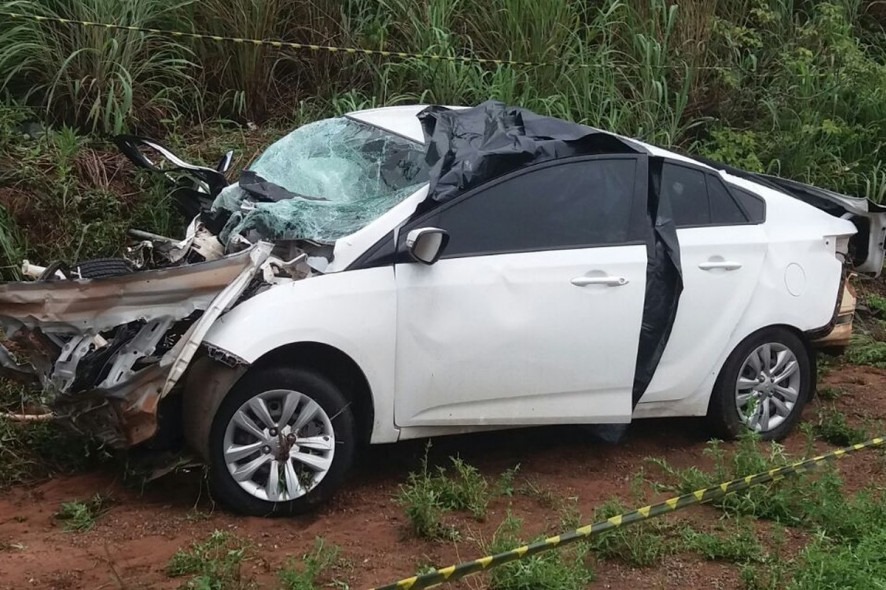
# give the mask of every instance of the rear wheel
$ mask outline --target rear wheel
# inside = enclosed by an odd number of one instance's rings
[[[726,438],[733,438],[748,430],[756,431],[764,440],[780,440],[788,434],[799,420],[804,406],[811,396],[814,377],[814,367],[809,351],[801,339],[787,328],[773,327],[761,331],[744,340],[728,358],[716,382],[709,409],[708,418],[717,435]]]
[[[298,513],[311,510],[329,498],[342,482],[353,461],[357,441],[355,423],[350,404],[341,392],[323,376],[304,369],[278,367],[265,369],[245,376],[222,402],[213,420],[209,439],[210,483],[215,497],[231,509],[246,514],[264,516]]]

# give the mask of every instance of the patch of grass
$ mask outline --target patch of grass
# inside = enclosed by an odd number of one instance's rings
[[[824,401],[834,401],[840,398],[844,393],[842,389],[835,387],[822,387],[817,390],[816,394],[818,398]]]
[[[80,124],[94,131],[121,133],[128,125],[138,122],[154,125],[178,112],[177,104],[188,95],[183,91],[190,82],[190,51],[178,40],[159,34],[99,28],[88,28],[44,21],[7,19],[0,32],[0,89],[20,96],[22,101],[42,108],[57,121]],[[8,9],[37,16],[113,23],[126,26],[162,28],[175,27],[189,29],[190,25],[180,11],[170,20],[175,3],[164,0],[144,0],[133,4],[111,0],[51,1],[14,0],[3,5]]]
[[[766,556],[762,563],[747,563],[742,566],[740,572],[740,579],[745,590],[783,590],[791,580],[793,571],[796,566],[794,552],[788,548],[783,529],[778,528],[773,531],[772,539],[773,547],[772,552]]]
[[[533,499],[541,506],[552,510],[559,509],[562,500],[548,487],[533,480],[528,480],[517,490],[520,494]]]
[[[109,497],[97,493],[92,498],[87,501],[76,501],[63,503],[55,515],[57,519],[65,521],[64,527],[66,531],[73,532],[84,532],[92,529],[97,519],[108,510],[111,501]]]
[[[870,309],[880,317],[886,318],[886,297],[875,293],[870,293],[865,296],[865,301]]]
[[[886,524],[882,520],[878,523],[869,523],[869,531],[855,544],[838,544],[819,537],[803,550],[800,556],[801,566],[796,568],[789,586],[789,590],[816,590],[826,588],[857,589],[880,588],[886,587]]]
[[[277,573],[284,590],[315,590],[320,587],[320,578],[324,576],[328,570],[338,564],[340,557],[340,550],[337,546],[327,543],[324,539],[317,537],[315,542],[313,551],[303,556],[300,563],[294,560],[290,560],[285,567]]]
[[[594,579],[594,573],[587,563],[587,545],[580,543],[567,547],[542,553],[497,567],[490,572],[488,588],[492,590],[584,590]],[[490,554],[502,552],[516,548],[524,544],[519,535],[522,528],[522,521],[509,513],[496,531],[491,542],[483,551]]]
[[[614,529],[588,540],[588,546],[600,557],[617,560],[636,567],[647,567],[660,563],[664,557],[674,552],[677,547],[671,540],[667,533],[671,525],[663,520],[651,520],[646,522]],[[595,511],[594,521],[598,522],[629,511],[617,498],[608,501]]]
[[[419,471],[410,473],[406,484],[402,485],[396,499],[398,503],[404,507],[413,530],[417,536],[432,539],[457,539],[458,531],[452,527],[444,524],[441,519],[444,513],[454,511],[468,511],[478,520],[485,518],[488,504],[492,496],[489,483],[477,469],[458,458],[451,458],[451,467],[438,466],[434,471],[430,469],[426,450]]]
[[[683,548],[699,553],[708,560],[717,560],[741,564],[761,562],[766,558],[766,551],[758,539],[752,528],[748,526],[734,526],[717,534],[709,532],[699,532],[689,526],[682,531],[682,540]]]
[[[495,485],[495,494],[501,496],[512,497],[516,492],[515,481],[520,467],[519,463],[513,467],[506,470],[502,473]]]
[[[863,442],[869,438],[869,434],[865,428],[850,426],[845,414],[833,408],[819,410],[817,420],[813,428],[815,435],[819,438],[833,445],[843,447]]]
[[[86,470],[108,460],[109,454],[95,442],[83,437],[68,432],[51,422],[39,422],[19,423],[0,417],[0,489],[16,485],[42,480],[58,473],[69,473]]]
[[[886,342],[880,341],[873,338],[870,334],[859,331],[852,334],[851,344],[844,354],[845,359],[853,364],[874,366],[880,368],[886,367]]]
[[[216,530],[205,541],[193,543],[188,550],[180,550],[171,558],[166,568],[167,575],[171,577],[192,576],[183,587],[198,590],[235,590],[243,587],[240,571],[241,564],[247,552],[243,542],[230,533]]]

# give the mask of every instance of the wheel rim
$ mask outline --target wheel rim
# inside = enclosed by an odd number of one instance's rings
[[[242,489],[258,499],[274,502],[290,501],[303,496],[321,482],[331,467],[335,449],[334,433],[329,416],[313,399],[299,392],[291,390],[271,390],[255,396],[240,406],[230,419],[225,431],[224,442],[224,459],[229,473]]]
[[[798,359],[791,349],[779,343],[766,343],[756,348],[743,363],[736,385],[736,407],[741,420],[752,430],[763,433],[773,430],[783,423],[793,412],[798,402],[802,378]]]

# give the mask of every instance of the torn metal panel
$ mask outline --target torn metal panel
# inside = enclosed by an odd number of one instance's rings
[[[0,284],[0,323],[10,336],[16,328],[40,329],[43,333],[98,333],[131,321],[150,320],[162,317],[181,319],[198,310],[206,309],[220,291],[232,282],[245,270],[256,266],[253,258],[254,248],[220,259],[205,263],[132,273],[111,278],[7,283]]]
[[[0,285],[0,322],[27,354],[56,414],[76,429],[97,436],[112,446],[131,446],[152,438],[157,429],[157,410],[160,400],[177,385],[213,322],[237,302],[252,282],[261,279],[273,245],[262,241],[250,249],[224,259],[165,270],[143,272],[93,281],[57,281]],[[0,362],[8,370],[27,374],[2,348]]]

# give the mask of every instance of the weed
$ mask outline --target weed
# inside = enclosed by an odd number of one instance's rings
[[[478,520],[484,518],[491,495],[488,483],[475,467],[467,464],[459,458],[452,458],[450,471],[439,465],[434,473],[428,467],[427,449],[419,471],[410,473],[406,484],[401,487],[397,500],[405,509],[413,530],[418,536],[433,539],[455,539],[459,533],[454,528],[443,524],[441,520],[443,513],[447,511],[468,511]]]
[[[645,567],[657,564],[667,555],[671,554],[676,547],[666,535],[669,526],[665,521],[653,520],[626,527],[616,528],[589,540],[588,545],[599,556],[610,559],[615,559],[636,567]],[[595,511],[594,522],[601,521],[628,511],[616,498],[608,501]]]
[[[823,387],[818,389],[816,394],[818,398],[824,401],[834,401],[840,398],[844,393],[842,389],[835,387]]]
[[[736,526],[719,534],[697,531],[689,527],[685,528],[682,533],[682,540],[684,548],[699,553],[707,559],[712,560],[719,560],[742,564],[763,561],[766,554],[764,549],[751,527],[747,526]]]
[[[886,317],[886,297],[873,293],[865,295],[865,301],[871,310],[881,317]]]
[[[553,551],[545,552],[500,566],[491,572],[489,586],[490,590],[533,590],[541,588],[548,590],[583,590],[594,578],[593,572],[586,563],[587,548],[583,543]],[[524,544],[519,537],[523,522],[509,513],[497,529],[489,546],[483,550],[488,553],[498,553],[513,549]]]
[[[866,365],[882,368],[886,367],[886,342],[879,341],[875,339],[869,334],[858,331],[853,333],[850,346],[844,354],[846,360],[853,364]]]
[[[240,566],[246,551],[244,544],[230,533],[216,530],[204,541],[193,543],[188,550],[180,550],[173,555],[166,568],[167,575],[173,577],[192,576],[186,584],[187,588],[198,590],[230,590],[241,588]]]
[[[795,562],[790,556],[785,557],[784,553],[787,548],[783,529],[776,529],[773,534],[773,549],[771,553],[766,555],[761,563],[752,563],[744,564],[740,571],[740,577],[745,590],[781,590],[786,587],[796,566]]]
[[[65,530],[71,532],[84,532],[93,528],[97,519],[108,510],[110,502],[109,498],[100,494],[96,494],[89,500],[84,502],[80,501],[67,502],[62,504],[59,510],[55,515],[57,519],[65,521]]]
[[[863,442],[869,438],[868,433],[864,428],[850,426],[845,415],[841,412],[833,408],[827,410],[823,409],[819,410],[818,414],[817,421],[813,428],[815,435],[821,439],[831,444],[842,447]]]
[[[540,506],[549,509],[558,509],[561,502],[560,498],[549,488],[533,480],[528,480],[519,489],[519,493],[533,499],[538,502]]]
[[[504,471],[501,475],[496,483],[495,490],[495,494],[501,496],[512,497],[515,492],[515,480],[519,470],[520,466],[519,464],[511,468]]]
[[[0,417],[0,489],[14,485],[41,480],[57,473],[69,473],[83,470],[106,461],[109,457],[106,451],[91,440],[62,430],[57,424],[50,422],[40,422],[18,423]]]
[[[315,542],[313,551],[303,556],[301,564],[291,561],[277,573],[282,585],[285,590],[315,590],[318,586],[320,577],[329,569],[336,565],[339,560],[340,551],[337,546],[328,544],[323,539],[318,537]]]

